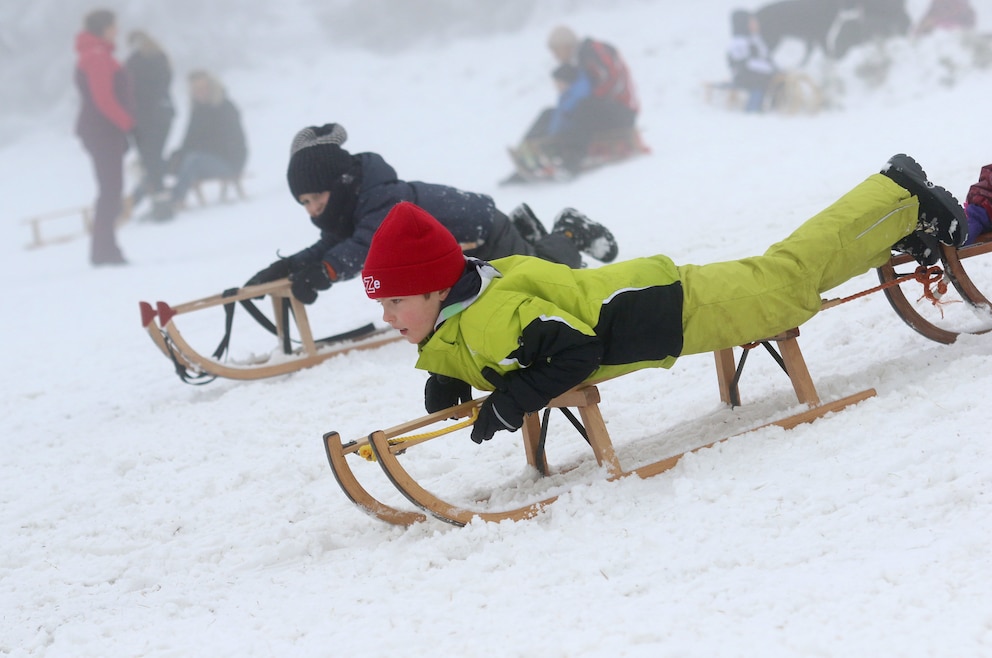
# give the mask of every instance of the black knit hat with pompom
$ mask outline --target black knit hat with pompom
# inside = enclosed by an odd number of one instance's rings
[[[346,130],[338,124],[332,123],[318,127],[312,126],[300,130],[293,138],[287,178],[291,193],[297,201],[302,194],[329,191],[336,180],[349,171],[352,155],[341,147],[347,138]]]

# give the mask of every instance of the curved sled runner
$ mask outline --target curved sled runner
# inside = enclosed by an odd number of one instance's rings
[[[400,339],[400,335],[387,328],[378,328],[371,323],[354,330],[315,340],[311,330],[305,306],[292,296],[288,278],[238,289],[175,306],[159,301],[154,306],[148,302],[139,302],[142,324],[155,344],[173,363],[180,378],[189,383],[202,384],[219,377],[244,380],[265,378],[285,374],[316,365],[330,358],[350,351],[375,348]],[[276,336],[282,348],[279,358],[268,357],[254,363],[236,364],[220,361],[228,349],[233,311],[238,302],[257,320]],[[226,334],[212,356],[202,355],[185,339],[174,321],[177,316],[223,305],[227,313]],[[266,295],[271,297],[276,320],[272,324],[250,301]],[[294,348],[290,336],[291,323],[295,323],[300,345]]]
[[[329,432],[323,437],[330,468],[346,496],[369,514],[389,523],[409,525],[425,520],[427,515],[455,525],[465,525],[475,519],[486,521],[523,520],[534,516],[559,497],[552,496],[518,507],[505,510],[482,510],[444,500],[421,485],[402,464],[399,457],[412,448],[448,432],[444,430],[421,435],[407,436],[412,432],[449,419],[470,417],[485,397],[384,430],[374,431],[366,437],[343,444],[338,432]],[[537,413],[526,415],[521,432],[527,463],[543,476],[550,474],[544,451],[550,409],[560,409],[590,446],[598,465],[605,468],[608,481],[634,475],[645,478],[662,473],[674,467],[684,455],[709,447],[727,439],[710,442],[683,453],[629,469],[621,464],[598,406],[600,402],[599,382],[593,382],[576,388],[551,401],[540,417]],[[810,409],[768,424],[789,429],[874,396],[873,388],[827,403],[821,403],[796,342],[798,330],[760,342],[774,355],[791,380],[798,399]],[[376,499],[359,482],[348,462],[347,456],[364,452],[367,459],[376,460],[389,481],[417,508],[423,512],[402,510]],[[735,363],[734,350],[728,349],[715,353],[721,399],[728,404],[739,404],[740,398],[737,387],[748,349],[744,351],[739,364]],[[780,349],[776,350],[771,343],[778,343]],[[578,411],[577,419],[570,409]]]
[[[992,233],[981,234],[970,244],[960,248],[940,245],[939,265],[930,266],[925,273],[910,256],[895,253],[891,260],[877,270],[879,280],[885,286],[884,292],[891,306],[907,325],[930,340],[945,344],[953,343],[960,334],[983,334],[992,330],[992,301],[980,288],[992,289],[992,259],[972,260],[992,251]],[[922,295],[918,284],[924,284]],[[911,273],[908,268],[916,268]]]

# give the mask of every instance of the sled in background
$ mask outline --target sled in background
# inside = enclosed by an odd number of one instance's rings
[[[507,510],[479,509],[479,502],[450,502],[424,488],[400,462],[399,456],[430,440],[470,425],[485,398],[481,398],[384,430],[377,430],[362,438],[344,444],[338,432],[327,432],[323,438],[327,458],[336,480],[349,499],[372,516],[396,525],[409,525],[426,520],[430,516],[461,527],[475,519],[486,521],[522,520],[532,517],[557,499],[557,495]],[[633,468],[624,468],[599,408],[601,381],[581,385],[550,401],[542,413],[527,414],[521,429],[526,463],[541,476],[560,475],[575,469],[574,465],[556,472],[548,464],[545,448],[551,409],[559,409],[588,444],[598,465],[610,481],[633,475],[646,478],[668,471],[685,455],[710,447],[727,439],[708,442],[693,449]],[[738,386],[748,350],[760,343],[772,353],[790,379],[799,402],[808,406],[807,410],[767,424],[790,429],[874,396],[875,390],[869,389],[826,403],[821,403],[797,343],[798,329],[745,347],[738,365],[733,348],[714,352],[721,400],[733,406],[741,404]],[[407,510],[394,507],[374,497],[357,479],[346,458],[356,453],[379,464],[388,479],[417,509]],[[470,419],[446,429],[414,435],[408,433],[448,420],[461,418]],[[771,343],[779,343],[778,351]]]
[[[24,218],[21,223],[30,227],[32,241],[24,247],[32,249],[66,242],[90,235],[92,231],[93,209],[89,206],[77,206]],[[57,234],[49,235],[50,231],[44,229],[57,224]],[[117,224],[124,223],[122,218]]]
[[[403,338],[396,332],[370,323],[357,329],[314,340],[305,306],[291,295],[289,279],[281,279],[269,283],[228,290],[220,294],[174,306],[161,301],[153,305],[148,302],[139,302],[142,327],[148,332],[154,344],[171,360],[180,379],[189,384],[205,384],[219,377],[242,380],[258,379],[285,374],[316,365],[330,358],[350,351],[374,348]],[[227,358],[232,334],[234,311],[238,305],[242,306],[260,326],[276,338],[277,346],[272,352],[237,363]],[[217,307],[223,307],[225,317],[223,338],[211,355],[207,357],[191,345],[176,325],[176,317]],[[252,300],[270,295],[275,321],[270,320],[255,305]]]
[[[548,154],[543,147],[541,139],[526,140],[516,148],[508,147],[508,152],[515,169],[512,174],[500,182],[500,185],[525,184],[544,182],[559,182],[573,179],[577,175],[613,163],[619,162],[635,156],[650,153],[650,149],[643,141],[639,130],[633,129],[602,134],[590,144],[576,174],[561,168],[560,160]]]
[[[237,176],[224,178],[207,178],[201,179],[193,183],[192,190],[200,207],[208,205],[208,201],[203,190],[204,186],[216,182],[218,189],[217,201],[222,204],[230,202],[229,190],[234,190],[234,201],[244,201],[247,197],[242,184],[243,179],[249,174],[238,174]]]
[[[803,114],[815,114],[826,107],[826,99],[820,87],[805,73],[793,71],[784,71],[775,75],[770,83],[763,102],[763,111],[790,115]],[[729,81],[704,83],[704,99],[708,104],[721,106],[738,111],[743,111],[748,96],[748,92]]]

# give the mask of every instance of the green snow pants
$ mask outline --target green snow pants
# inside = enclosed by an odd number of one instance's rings
[[[918,214],[918,199],[885,176],[875,173],[833,204],[803,224],[787,238],[773,245],[761,256],[704,265],[679,266],[684,295],[683,316],[683,355],[708,352],[744,344],[773,336],[804,323],[821,309],[821,294],[864,272],[882,265],[889,259],[892,245],[915,230]]]

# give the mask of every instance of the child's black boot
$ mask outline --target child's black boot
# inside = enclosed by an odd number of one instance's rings
[[[592,220],[573,208],[565,208],[557,215],[551,232],[563,234],[574,242],[578,250],[604,263],[612,262],[618,256],[618,245],[612,233],[604,226]]]
[[[957,247],[963,246],[968,240],[968,227],[964,210],[953,195],[947,190],[930,182],[921,166],[910,156],[902,154],[891,157],[880,172],[918,198],[919,204],[919,216],[916,235],[927,234],[934,237],[940,242],[947,245]]]

